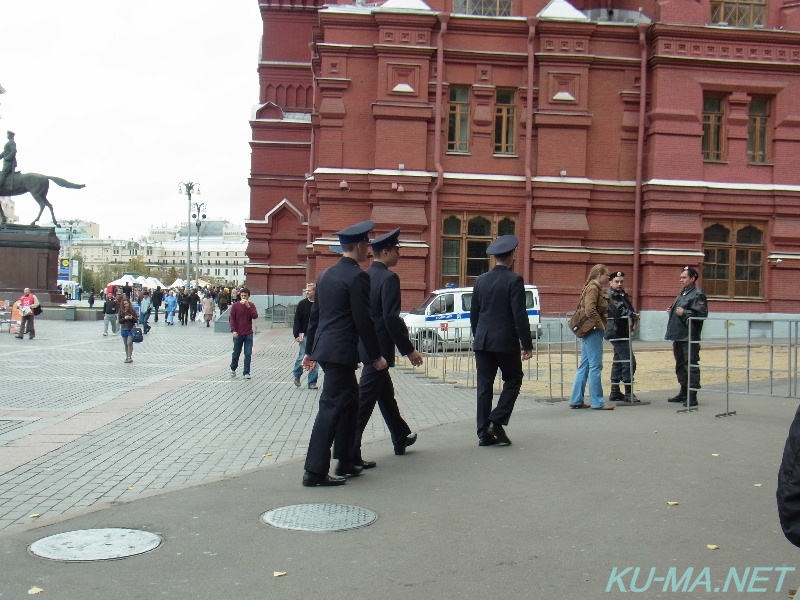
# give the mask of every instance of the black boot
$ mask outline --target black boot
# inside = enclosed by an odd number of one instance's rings
[[[632,386],[627,383],[624,387],[625,390],[624,399],[625,402],[641,402],[632,392]]]
[[[687,389],[684,387],[682,387],[680,392],[674,397],[668,398],[667,402],[681,403],[685,403],[686,401]]]
[[[698,405],[697,396],[697,391],[691,391],[690,394],[689,406],[696,406]]]
[[[619,384],[611,384],[611,391],[609,397],[609,402],[623,401],[624,397],[620,390]]]

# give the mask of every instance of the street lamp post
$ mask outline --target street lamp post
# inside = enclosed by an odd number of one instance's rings
[[[72,282],[72,275],[73,237],[74,233],[77,228],[77,224],[80,220],[65,220],[66,226],[65,228],[67,233],[67,246],[65,258],[68,260],[68,273],[67,277],[68,281]],[[70,295],[73,295],[71,283],[70,285]]]
[[[192,197],[192,192],[200,196],[200,184],[195,182],[184,183],[184,182],[179,183],[179,194],[183,195],[184,193],[188,196],[187,215],[187,254],[186,277],[186,282],[184,287],[188,290],[190,286],[191,270],[191,219]]]
[[[199,289],[200,261],[200,251],[199,247],[200,237],[200,230],[202,221],[206,219],[206,215],[204,211],[206,210],[206,204],[195,202],[193,206],[195,210],[191,217],[195,219],[195,224],[197,231],[197,243],[196,241],[197,248],[196,257],[197,255],[195,270],[196,287]]]

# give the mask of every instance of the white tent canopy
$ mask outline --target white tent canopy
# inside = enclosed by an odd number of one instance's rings
[[[136,282],[135,280],[130,274],[125,274],[120,278],[114,281],[109,282],[106,286],[123,286],[126,284],[133,286]]]
[[[158,286],[164,289],[166,288],[165,284],[155,277],[147,277],[145,286],[154,291]]]

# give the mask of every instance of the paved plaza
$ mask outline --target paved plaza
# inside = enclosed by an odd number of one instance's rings
[[[251,381],[229,376],[230,337],[194,322],[185,327],[156,324],[127,365],[119,336],[102,337],[102,323],[39,320],[34,341],[0,335],[0,598],[21,598],[38,589],[42,598],[76,599],[105,598],[332,598],[336,599],[479,598],[624,598],[637,589],[640,598],[693,598],[765,591],[781,599],[800,584],[799,551],[782,538],[774,498],[777,468],[797,399],[753,394],[733,397],[734,416],[715,418],[726,408],[721,393],[703,389],[700,411],[680,415],[660,391],[641,394],[652,405],[607,411],[569,411],[565,403],[521,396],[508,430],[513,446],[478,448],[474,430],[474,392],[396,368],[393,373],[402,412],[420,438],[404,457],[395,457],[378,410],[365,433],[364,455],[379,465],[339,488],[302,488],[302,465],[319,392],[293,386],[291,371],[297,348],[288,329],[270,329],[263,321],[256,337]],[[152,552],[119,560],[74,564],[42,559],[28,552],[30,544],[55,533],[118,526],[157,533],[164,542]],[[278,529],[259,521],[265,510],[310,503],[334,503],[373,510],[379,518],[368,526],[341,532],[315,533]]]

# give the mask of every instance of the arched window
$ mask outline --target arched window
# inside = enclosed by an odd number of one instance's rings
[[[720,221],[708,223],[704,230],[704,258],[702,286],[707,295],[728,298],[763,298],[763,276],[766,251],[764,243],[764,224],[732,221]]]
[[[496,213],[480,214],[472,214],[465,212],[442,214],[442,267],[441,282],[442,287],[450,283],[460,286],[472,286],[476,278],[490,269],[490,260],[486,252],[489,244],[498,236],[515,233],[515,217]]]

